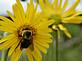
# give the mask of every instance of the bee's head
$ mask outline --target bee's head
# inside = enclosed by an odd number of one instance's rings
[[[22,33],[23,38],[27,39],[28,38],[29,39],[32,35],[32,31],[28,30],[24,30]]]

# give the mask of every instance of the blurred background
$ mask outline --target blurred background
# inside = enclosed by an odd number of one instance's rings
[[[82,24],[77,25],[73,24],[64,24],[70,32],[72,36],[72,38],[71,39],[67,38],[63,32],[61,30],[61,38],[58,45],[59,45],[59,49],[58,47],[59,51],[58,50],[59,54],[59,61],[82,61]],[[54,40],[52,44],[51,43],[49,50],[48,48],[48,53],[45,55],[43,55],[43,61],[55,61],[56,59],[56,50],[55,46],[56,48],[55,40],[56,36],[55,32],[53,33],[52,34],[54,38],[53,40]],[[12,9],[12,4],[13,4],[17,1],[13,0],[0,0],[0,15],[7,16],[6,10],[8,10],[12,12],[13,14]],[[79,5],[77,6],[76,10],[82,11],[82,0],[81,0]],[[26,2],[29,2],[29,0],[21,0],[22,6],[23,4],[24,9],[26,9]],[[20,61],[28,61],[27,57],[22,57],[25,56],[24,51],[22,55],[24,56],[21,56]],[[69,0],[69,3],[68,8],[73,4],[75,0]],[[0,38],[2,38],[5,34],[6,33],[0,32]],[[38,11],[40,11],[40,8],[38,8]],[[36,0],[33,2],[36,3]],[[51,1],[53,0],[49,0]],[[0,54],[1,56],[1,52]]]

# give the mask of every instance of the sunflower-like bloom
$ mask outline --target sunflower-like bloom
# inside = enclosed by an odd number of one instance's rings
[[[53,26],[51,27],[56,30],[60,29],[60,30],[64,31],[65,34],[70,38],[71,38],[71,36],[69,32],[63,25],[63,24],[67,23],[78,24],[82,23],[82,16],[78,16],[81,14],[82,14],[82,12],[80,11],[76,11],[75,9],[79,3],[81,1],[79,0],[75,0],[75,3],[69,8],[67,8],[68,4],[68,1],[70,0],[65,0],[65,3],[64,0],[54,0],[53,3],[50,3],[49,0],[39,0],[39,3],[42,9],[42,15],[48,17],[48,19],[53,19],[55,22]],[[64,5],[63,3],[64,1]]]
[[[34,7],[33,2],[34,1],[30,0],[30,3],[26,4],[28,5],[27,11],[26,9],[26,13],[25,13],[23,8],[19,0],[16,0],[17,3],[16,3],[12,6],[14,14],[12,16],[11,12],[7,11],[7,12],[11,19],[5,18],[7,17],[0,16],[0,30],[6,32],[7,32],[10,34],[0,40],[0,49],[4,49],[5,48],[9,49],[8,56],[10,57],[11,55],[11,61],[18,61],[22,53],[22,51],[24,48],[28,57],[29,61],[34,61],[33,57],[34,58],[35,58],[36,61],[41,61],[42,58],[41,53],[41,52],[46,53],[47,53],[47,50],[45,49],[49,48],[49,44],[52,42],[52,38],[51,40],[52,36],[48,33],[52,31],[48,28],[49,25],[53,23],[53,21],[46,21],[46,19],[42,19],[39,13],[36,12],[37,8],[37,4],[36,7]]]

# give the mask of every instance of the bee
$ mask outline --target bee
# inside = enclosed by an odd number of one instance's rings
[[[28,48],[32,43],[32,31],[30,30],[24,30],[22,33],[22,37],[21,46],[22,50],[24,48]]]

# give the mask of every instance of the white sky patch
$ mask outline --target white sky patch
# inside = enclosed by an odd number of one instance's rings
[[[17,1],[13,0],[0,0],[0,15],[6,15],[6,11],[8,10],[12,12],[12,4],[13,4]]]
[[[6,13],[7,10],[13,13],[12,9],[12,5],[16,3],[16,0],[0,0],[0,15],[7,15],[7,11]],[[24,8],[25,11],[27,6],[26,2],[21,2]],[[26,1],[29,2],[29,0]]]
[[[7,15],[6,11],[8,10],[13,13],[12,9],[12,5],[17,1],[15,0],[0,0],[0,15]],[[82,11],[82,0],[80,2],[80,3],[76,9],[80,11]],[[27,7],[27,6],[26,2],[21,2],[23,6],[25,11],[26,11]],[[74,0],[72,0],[69,2],[68,9],[74,2]],[[40,5],[39,7],[38,5],[37,11],[41,11]],[[28,3],[30,0],[27,0]],[[36,5],[35,2],[34,5]],[[52,1],[54,0],[50,0]]]

